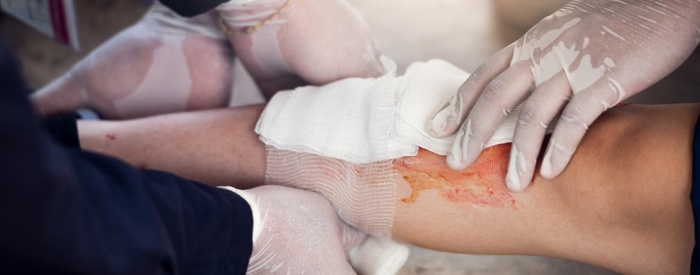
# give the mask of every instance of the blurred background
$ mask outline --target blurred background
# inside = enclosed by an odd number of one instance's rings
[[[565,4],[568,0],[432,0],[428,1],[408,0],[349,0],[365,18],[373,32],[383,53],[393,58],[402,70],[411,63],[436,58],[445,59],[468,71],[472,71],[489,56],[520,37],[533,25]],[[0,13],[0,31],[8,40],[23,64],[23,69],[30,85],[37,89],[64,73],[76,62],[108,38],[139,19],[148,7],[149,0],[75,0],[78,22],[79,37],[82,51],[77,52],[67,46],[58,43],[11,17]],[[509,256],[479,256],[450,254],[412,248],[412,253],[401,274],[613,274],[602,269],[564,260],[539,257]],[[664,80],[628,101],[640,103],[657,103],[700,102],[700,54],[698,50],[677,70]],[[240,65],[235,70],[233,99],[238,105],[259,102],[263,99]]]

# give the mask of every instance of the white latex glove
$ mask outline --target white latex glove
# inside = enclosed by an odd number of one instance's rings
[[[476,159],[508,112],[519,104],[523,104],[516,127],[506,182],[511,191],[522,191],[530,184],[547,127],[560,114],[558,121],[541,165],[540,174],[546,178],[554,178],[564,170],[588,127],[602,112],[648,87],[673,71],[688,57],[700,40],[700,2],[696,0],[575,0],[537,24],[521,38],[489,59],[472,74],[449,103],[428,125],[435,136],[448,136],[458,131],[451,151],[447,157],[447,164],[454,169],[465,169]]]
[[[267,98],[279,90],[291,89],[308,83],[319,85],[347,77],[370,77],[382,75],[383,68],[379,60],[374,40],[364,20],[346,0],[235,0],[217,7],[228,29],[238,31],[248,26],[262,26],[250,34],[230,34],[229,37],[236,52]],[[270,18],[269,23],[261,23]]]
[[[254,241],[253,250],[249,263],[248,274],[355,274],[346,255],[350,249],[362,243],[366,238],[366,234],[362,233],[340,221],[333,208],[329,202],[321,196],[313,192],[278,186],[263,186],[243,191],[230,188],[224,188],[235,192],[248,201],[253,211],[254,219]]]
[[[88,107],[94,109],[102,116],[113,119],[133,118],[162,113],[227,106],[231,92],[231,73],[233,53],[230,45],[219,29],[216,21],[218,16],[215,11],[190,19],[179,16],[157,2],[139,22],[114,36],[78,63],[67,73],[34,94],[33,99],[38,112],[43,116],[72,111],[80,107]]]

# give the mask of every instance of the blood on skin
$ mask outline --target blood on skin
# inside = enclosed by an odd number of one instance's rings
[[[116,140],[116,136],[117,135],[113,134],[109,133],[111,134],[106,134],[106,138],[110,140]]]
[[[404,203],[415,203],[423,190],[435,190],[443,197],[453,202],[467,203],[486,206],[507,207],[515,207],[516,200],[512,196],[505,184],[505,179],[511,144],[509,143],[486,148],[475,162],[465,170],[457,171],[451,169],[446,165],[444,156],[438,155],[421,148],[416,156],[400,158],[393,161],[393,169],[399,173],[410,186],[412,191],[410,196],[402,199]]]

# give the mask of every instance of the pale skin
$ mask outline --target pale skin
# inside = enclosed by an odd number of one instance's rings
[[[509,193],[514,203],[503,204],[487,204],[447,199],[439,190],[424,190],[412,201],[402,200],[410,197],[413,186],[399,179],[399,193],[391,238],[431,249],[461,253],[538,255],[570,259],[588,263],[626,274],[681,274],[689,272],[690,258],[694,245],[694,225],[690,202],[693,129],[700,112],[700,105],[689,105],[629,106],[609,110],[591,126],[570,164],[559,177],[551,180],[536,176],[530,188],[521,193]],[[251,107],[173,114],[123,122],[80,121],[79,128],[82,148],[118,157],[136,166],[167,171],[211,185],[232,185],[241,189],[263,185],[265,170],[265,147],[252,130],[264,106]],[[443,162],[426,164],[435,169],[447,169],[442,158],[435,158]],[[491,161],[505,165],[508,160],[508,153]],[[504,169],[498,184],[505,188]]]

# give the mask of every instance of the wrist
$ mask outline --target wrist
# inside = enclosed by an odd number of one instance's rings
[[[219,188],[225,189],[235,193],[243,199],[248,203],[250,207],[253,220],[253,228],[252,241],[254,246],[258,239],[263,229],[262,220],[260,212],[259,202],[258,198],[254,195],[246,191],[237,189],[229,186],[220,186]]]

